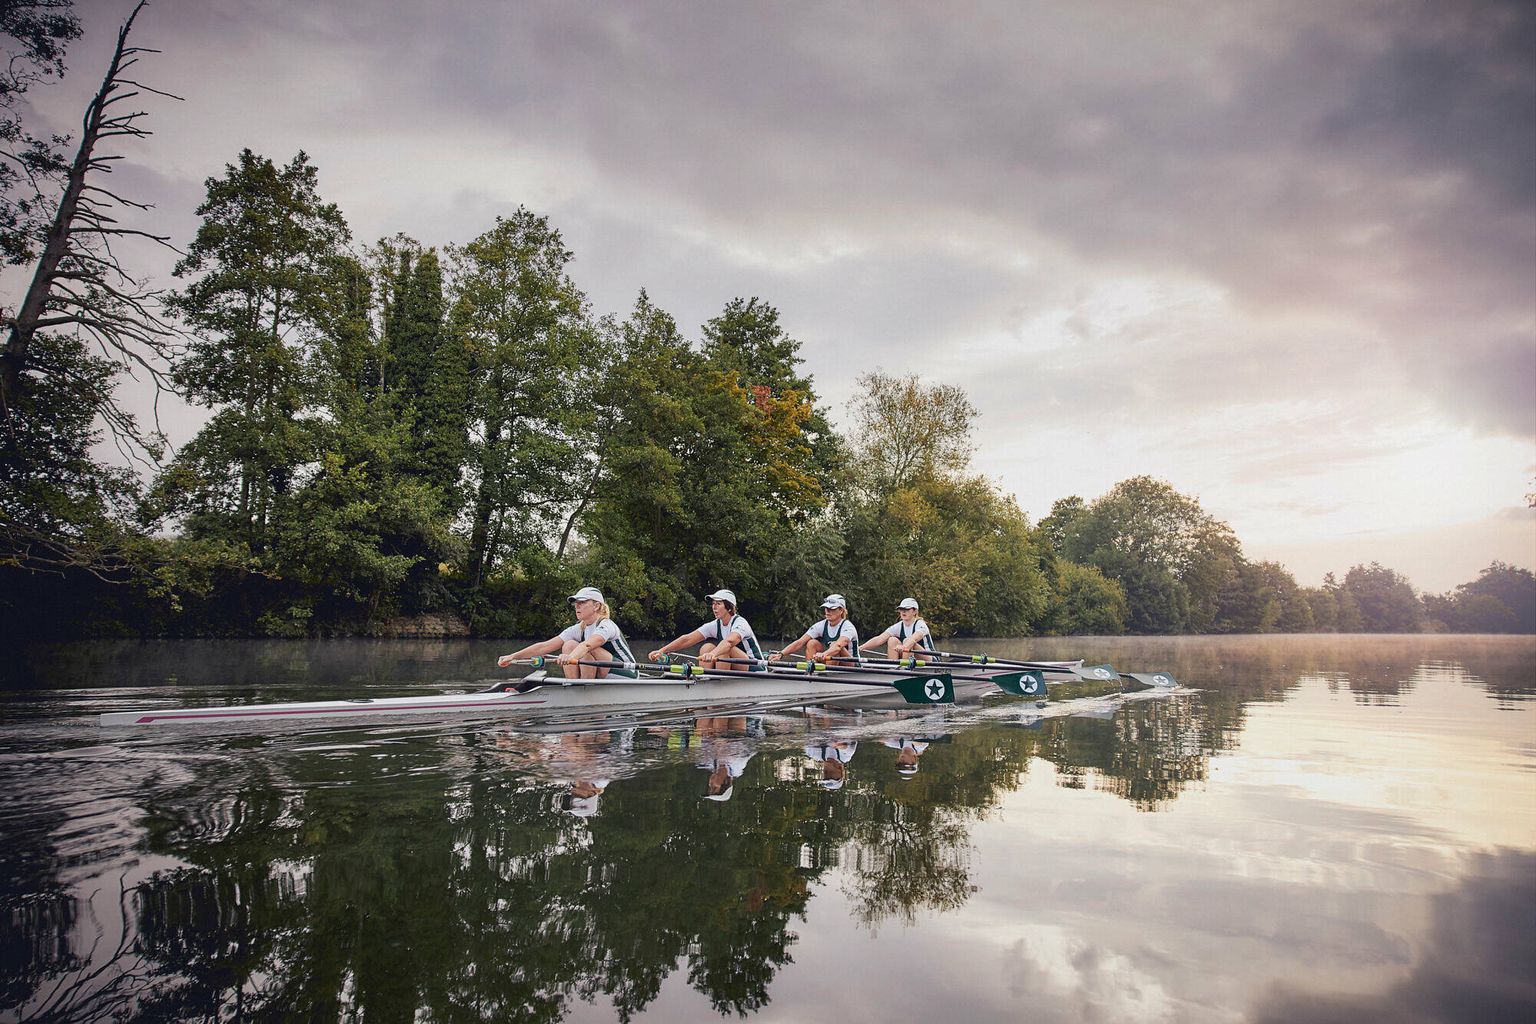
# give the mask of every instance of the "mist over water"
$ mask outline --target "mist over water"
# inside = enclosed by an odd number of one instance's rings
[[[834,704],[699,718],[684,712],[600,722],[583,731],[523,731],[493,717],[286,723],[279,728],[187,727],[102,729],[94,716],[131,707],[353,697],[477,688],[500,676],[493,662],[512,642],[345,641],[80,644],[35,650],[6,667],[0,740],[0,1019],[126,1019],[719,1020],[865,1019],[1267,1021],[1532,1019],[1536,1005],[1536,640],[1525,637],[1280,637],[956,641],[949,647],[1009,657],[1081,657],[1129,671],[1170,670],[1185,688],[1040,703],[964,686],[953,709]]]

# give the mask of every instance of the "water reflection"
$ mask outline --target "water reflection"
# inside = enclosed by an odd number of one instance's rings
[[[1529,713],[1505,656],[1442,658],[1400,667],[1405,652],[1367,646],[1358,659],[1258,643],[1250,660],[1231,644],[1114,651],[1117,663],[1168,667],[1206,690],[1163,699],[1098,699],[1102,717],[1066,717],[1028,700],[988,698],[940,715],[843,707],[624,723],[589,731],[529,735],[493,721],[298,729],[259,737],[213,732],[103,739],[95,730],[37,712],[0,734],[1,849],[0,1015],[19,1018],[160,1020],[358,1017],[565,1020],[592,1004],[624,1020],[652,1010],[672,1017],[683,986],[712,1014],[752,1014],[776,1000],[793,1017],[801,990],[785,978],[834,974],[877,1006],[881,996],[850,977],[873,961],[856,936],[947,935],[931,961],[975,958],[967,926],[948,933],[935,921],[988,921],[997,902],[1011,904],[998,940],[1016,968],[987,998],[999,1017],[1038,1003],[1056,954],[1101,965],[1098,985],[1113,985],[1131,960],[1073,931],[1090,921],[1113,933],[1144,880],[1161,877],[1188,930],[1208,940],[1214,964],[1224,936],[1272,926],[1244,915],[1285,915],[1293,900],[1255,901],[1253,885],[1298,874],[1407,870],[1438,879],[1402,850],[1445,849],[1486,827],[1493,805],[1424,824],[1396,810],[1365,818],[1358,806],[1390,807],[1397,778],[1440,780],[1474,769],[1509,786],[1508,763],[1480,754],[1487,698]],[[1292,982],[1251,998],[1256,1018],[1303,1020],[1407,1013],[1452,997],[1497,1010],[1531,1005],[1532,930],[1521,915],[1535,908],[1530,827],[1522,820],[1490,834],[1499,848],[1469,859],[1458,890],[1432,894],[1434,946],[1396,958],[1420,966],[1366,998]],[[1126,858],[1138,830],[1106,805],[1154,829],[1189,830],[1145,876],[1103,868],[1081,892],[1054,885],[1102,859]],[[1330,896],[1339,928],[1295,929],[1291,941],[1390,948],[1396,925],[1357,922],[1385,912]],[[1395,714],[1433,695],[1441,717],[1410,737],[1351,735],[1366,715]],[[1266,820],[1239,804],[1206,820],[1184,798],[1221,780],[1225,799],[1252,790]],[[1349,770],[1308,774],[1295,747],[1353,743]],[[1036,923],[1043,883],[1067,911]],[[1290,813],[1311,823],[1302,839],[1271,822]],[[1387,864],[1347,844],[1371,839],[1393,852]],[[834,933],[842,949],[832,970],[820,951]],[[1103,1006],[1136,1007],[1123,990]],[[1266,757],[1231,760],[1247,744]],[[1456,741],[1456,765],[1436,761]],[[1370,907],[1404,898],[1384,891]]]

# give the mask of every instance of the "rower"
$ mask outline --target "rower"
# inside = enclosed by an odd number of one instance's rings
[[[574,674],[567,668],[568,677],[587,679],[606,679],[611,674],[616,677],[635,678],[637,674],[634,668],[635,658],[620,629],[612,619],[610,609],[599,590],[589,586],[581,588],[567,599],[576,614],[577,622],[551,639],[533,644],[498,659],[498,666],[505,667],[521,659],[559,652],[558,662],[564,666],[576,666]],[[579,664],[584,661],[610,661],[620,663],[612,669],[590,664]]]
[[[831,594],[823,601],[824,619],[810,626],[804,634],[780,651],[769,655],[769,660],[775,662],[787,655],[792,655],[804,648],[810,660],[820,662],[834,660],[855,659],[858,651],[858,631],[848,619],[846,599],[841,594]]]
[[[884,645],[888,648],[889,657],[896,659],[911,655],[913,651],[931,652],[935,650],[928,625],[920,616],[918,603],[914,597],[906,597],[898,605],[899,621],[865,643],[862,649],[866,650]]]
[[[749,671],[766,671],[761,647],[750,625],[745,618],[736,612],[737,602],[733,591],[721,589],[708,596],[715,617],[694,631],[679,637],[649,654],[651,661],[658,661],[674,651],[701,644],[699,663],[705,669],[715,668],[716,659],[725,660],[728,667],[734,661],[752,661]]]

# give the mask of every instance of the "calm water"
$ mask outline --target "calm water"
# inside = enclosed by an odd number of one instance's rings
[[[1170,669],[1193,690],[1037,704],[968,689],[955,709],[896,711],[842,707],[616,723],[589,733],[516,732],[494,719],[289,725],[256,734],[225,727],[100,730],[94,715],[135,706],[431,692],[480,684],[508,644],[400,642],[101,644],[42,650],[0,669],[0,1019],[259,1020],[836,1021],[1533,1021],[1536,1003],[1536,639],[1300,637],[971,644],[1000,655],[1105,659],[1126,670]]]

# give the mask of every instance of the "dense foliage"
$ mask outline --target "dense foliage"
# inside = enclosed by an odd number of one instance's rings
[[[409,632],[545,635],[563,623],[566,594],[583,582],[599,585],[631,634],[659,636],[690,629],[707,616],[702,594],[729,585],[764,635],[792,635],[817,617],[822,594],[844,592],[866,633],[885,627],[899,598],[916,594],[939,635],[1470,630],[1536,631],[1536,578],[1498,562],[1453,595],[1421,599],[1399,574],[1373,563],[1305,589],[1278,563],[1248,561],[1233,530],[1165,481],[1132,477],[1095,500],[1064,497],[1038,525],[970,463],[975,408],[959,388],[873,372],[859,378],[847,437],[835,430],[776,307],[758,298],[733,298],[691,339],[642,289],[627,316],[598,316],[569,272],[575,257],[548,218],[520,207],[469,242],[439,251],[397,234],[357,255],[341,210],[321,197],[317,171],[302,152],[283,165],[247,150],[208,183],[200,227],[175,271],[182,284],[169,301],[188,341],[169,371],[179,391],[210,411],[205,427],[147,482],[91,461],[97,430],[67,394],[47,395],[48,416],[22,415],[6,444],[0,496],[12,546],[31,535],[65,539],[73,552],[108,545],[112,554],[38,573],[16,560],[0,567],[7,621],[33,634],[294,635]],[[49,335],[37,351],[101,389],[120,371],[65,335]]]

